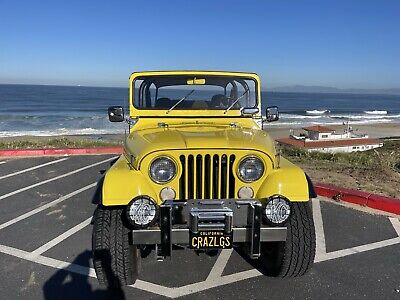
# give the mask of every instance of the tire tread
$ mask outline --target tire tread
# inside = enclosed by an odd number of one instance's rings
[[[260,257],[261,266],[267,271],[265,275],[271,275],[277,277],[296,277],[304,275],[312,267],[315,256],[315,248],[316,244],[315,237],[315,229],[310,204],[302,202],[296,202],[292,204],[292,213],[287,223],[287,237],[285,242],[279,242],[267,243],[261,248],[266,250]]]
[[[129,230],[124,225],[122,219],[123,210],[114,208],[106,208],[99,205],[94,214],[94,223],[92,239],[93,259],[94,267],[99,283],[111,287],[118,287],[122,285],[134,284],[137,276],[138,256],[138,248],[129,244],[128,235]]]

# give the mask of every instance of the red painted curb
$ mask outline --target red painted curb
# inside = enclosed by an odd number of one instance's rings
[[[51,149],[53,148],[45,149],[18,149],[4,150],[0,150],[0,157],[21,156],[39,156],[62,155],[74,155],[97,154],[120,154],[124,151],[122,146],[113,146],[111,147],[107,147],[85,148],[57,148]]]
[[[333,185],[321,183],[317,183],[314,186],[317,194],[323,196],[331,198],[335,200],[347,202],[380,210],[400,215],[400,199],[392,198],[378,195],[370,193],[339,187]]]

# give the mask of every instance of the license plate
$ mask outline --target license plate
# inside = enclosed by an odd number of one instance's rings
[[[225,249],[232,248],[233,240],[232,233],[226,233],[223,231],[200,231],[196,233],[190,232],[189,239],[191,249],[205,250],[212,249]]]

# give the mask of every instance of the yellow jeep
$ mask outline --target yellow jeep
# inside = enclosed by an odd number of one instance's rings
[[[303,275],[312,266],[315,253],[315,232],[309,201],[315,194],[311,181],[302,170],[280,156],[267,132],[262,129],[264,123],[278,120],[279,114],[277,107],[267,107],[264,120],[261,114],[261,90],[259,77],[253,73],[202,71],[159,71],[133,73],[129,80],[129,116],[125,116],[123,107],[109,107],[108,112],[110,122],[127,121],[130,130],[124,145],[124,153],[106,173],[101,182],[94,219],[93,240],[93,261],[98,280],[109,287],[133,284],[137,277],[139,259],[153,252],[158,260],[171,256],[173,251],[187,247],[207,255],[215,255],[219,249],[235,248],[246,254],[258,264],[265,274],[280,277],[291,277]]]

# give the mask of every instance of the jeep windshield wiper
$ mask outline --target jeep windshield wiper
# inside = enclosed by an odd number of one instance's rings
[[[192,90],[182,98],[175,104],[170,108],[168,109],[167,113],[168,113],[174,109],[176,107],[183,101],[192,94],[195,90],[194,89]]]
[[[231,104],[224,112],[224,114],[225,114],[241,99],[251,90],[249,89],[247,89],[244,93]]]

